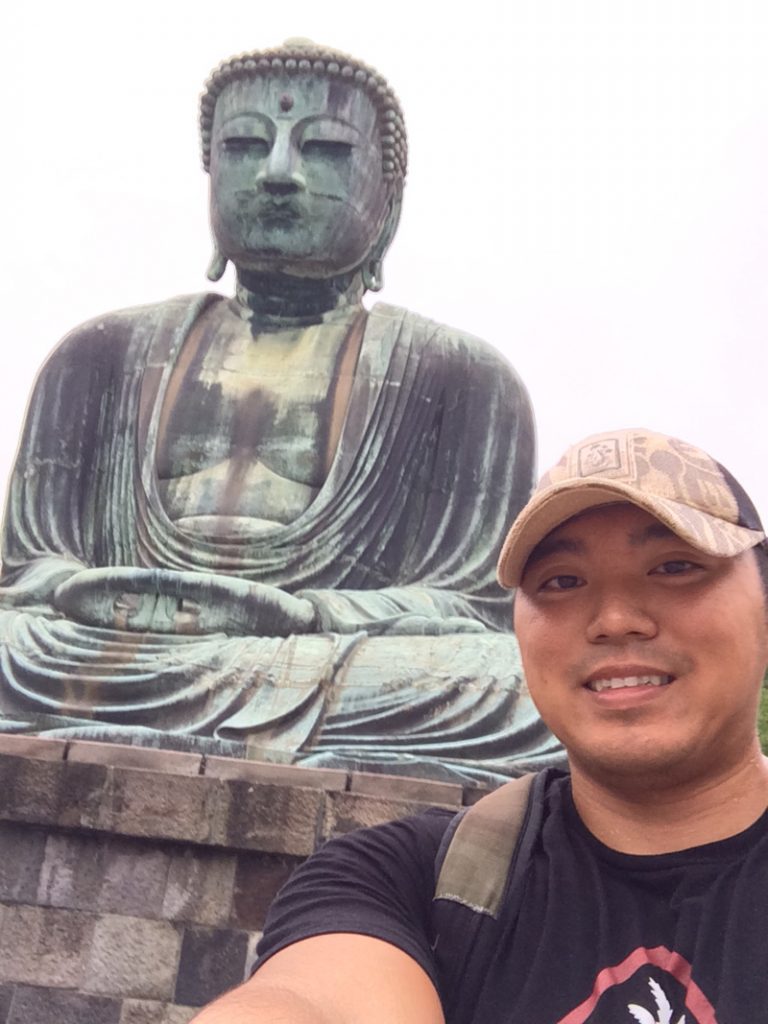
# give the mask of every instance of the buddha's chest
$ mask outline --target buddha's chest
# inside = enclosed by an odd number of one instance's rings
[[[189,340],[176,365],[165,394],[157,448],[157,469],[160,480],[174,480],[229,465],[242,481],[266,468],[277,476],[316,488],[322,484],[333,456],[350,391],[359,339],[348,323],[314,325],[308,328],[253,335],[247,323],[231,319],[208,325]]]

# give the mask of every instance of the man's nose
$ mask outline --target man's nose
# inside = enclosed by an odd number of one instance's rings
[[[658,625],[655,617],[647,607],[640,594],[628,591],[606,589],[596,594],[587,632],[590,642],[599,643],[621,642],[634,639],[638,640],[654,638],[658,632]]]
[[[301,170],[301,154],[287,133],[278,133],[268,156],[256,177],[257,184],[267,192],[276,195],[286,195],[305,190],[306,182]]]

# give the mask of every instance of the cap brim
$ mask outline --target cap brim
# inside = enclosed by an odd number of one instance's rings
[[[593,482],[579,478],[555,484],[535,495],[514,522],[505,540],[498,562],[498,579],[502,586],[509,589],[519,585],[529,556],[540,541],[568,519],[591,508],[618,502],[628,502],[644,509],[695,548],[719,557],[734,557],[765,540],[765,533],[734,524],[673,500],[645,494],[633,486],[619,482]]]

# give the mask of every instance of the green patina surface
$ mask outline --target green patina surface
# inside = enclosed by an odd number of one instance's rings
[[[55,351],[38,378],[13,476],[4,529],[0,627],[0,721],[1,727],[158,744],[203,741],[212,749],[248,756],[467,777],[543,765],[561,756],[523,689],[508,595],[495,582],[495,562],[506,528],[526,499],[534,476],[534,426],[528,397],[512,368],[488,344],[393,306],[364,307],[363,294],[382,287],[382,262],[398,225],[407,151],[400,105],[380,75],[353,58],[301,43],[225,62],[208,81],[200,111],[204,164],[210,175],[210,211],[215,250],[208,276],[218,280],[229,261],[238,273],[235,297],[196,295],[106,315],[73,331]]]

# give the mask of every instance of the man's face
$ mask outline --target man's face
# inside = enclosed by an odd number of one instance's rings
[[[220,251],[238,266],[258,270],[321,278],[333,276],[360,266],[381,233],[390,202],[382,170],[382,156],[375,107],[364,91],[346,81],[319,77],[276,75],[229,83],[217,100],[214,116],[210,172],[212,228]]]
[[[515,624],[530,692],[545,721],[568,749],[573,767],[605,781],[655,780],[659,784],[692,780],[736,765],[756,752],[755,721],[761,683],[768,660],[768,613],[753,551],[728,560],[706,555],[689,546],[642,509],[624,503],[592,509],[566,522],[542,541],[530,558],[515,601]]]

